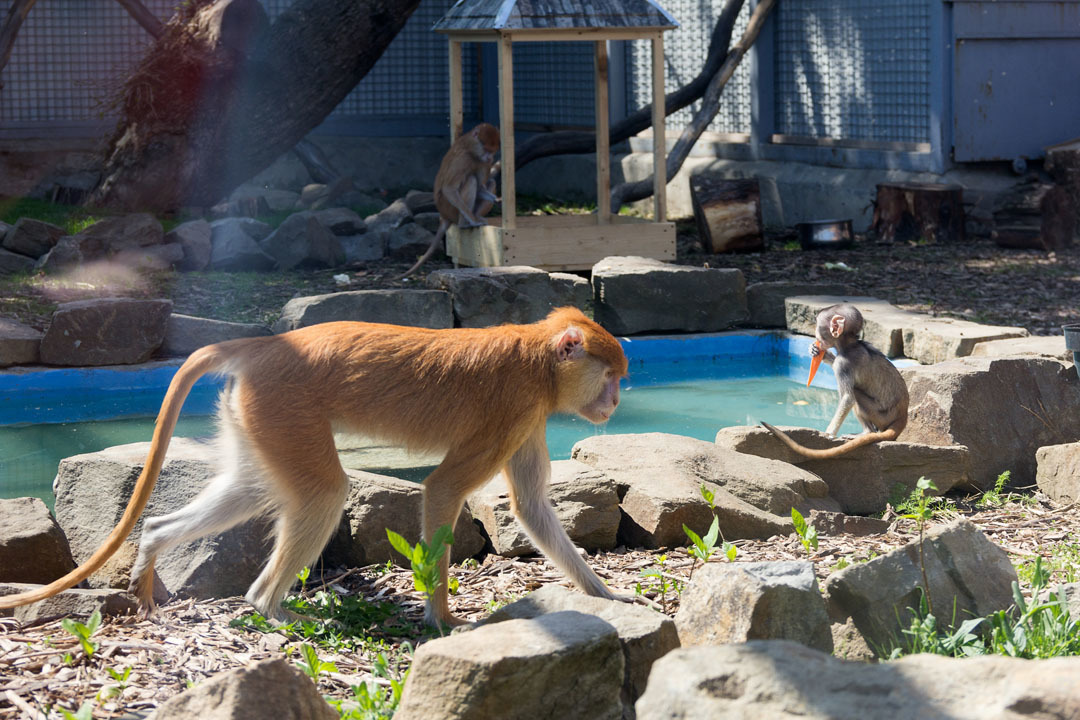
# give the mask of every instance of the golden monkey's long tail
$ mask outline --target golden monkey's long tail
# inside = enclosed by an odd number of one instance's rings
[[[779,429],[765,422],[760,423],[793,451],[811,459],[830,459],[846,454],[856,449],[878,442],[895,440],[903,429],[904,425],[897,423],[881,431],[861,434],[839,446],[827,449],[813,449],[804,447],[796,442]]]
[[[183,364],[172,379],[158,416],[150,450],[144,467],[138,479],[123,516],[101,546],[81,565],[62,577],[37,589],[0,598],[0,609],[10,609],[48,598],[74,586],[98,570],[119,548],[131,531],[146,505],[159,475],[175,425],[183,403],[195,382],[203,375],[221,366],[228,358],[214,346],[207,346],[196,351]]]

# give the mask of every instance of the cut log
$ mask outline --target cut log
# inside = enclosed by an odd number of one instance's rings
[[[1071,244],[1077,221],[1076,208],[1067,190],[1063,186],[1031,180],[1018,185],[1000,198],[995,205],[993,240],[1001,247],[1026,249],[1055,250]]]
[[[1080,208],[1080,137],[1071,141],[1047,148],[1045,169],[1049,172],[1055,183],[1063,188],[1067,194],[1076,216],[1073,228],[1073,239],[1080,242],[1080,212],[1076,212],[1074,208]]]
[[[962,187],[957,185],[901,183],[882,183],[877,185],[877,191],[871,231],[880,240],[904,242],[909,241],[953,242],[965,240],[965,231]]]
[[[691,200],[701,242],[706,251],[712,253],[761,250],[764,246],[762,226],[759,182],[755,179],[727,179],[701,174],[691,178]]]

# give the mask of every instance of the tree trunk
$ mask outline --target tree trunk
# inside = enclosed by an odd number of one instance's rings
[[[937,242],[963,241],[965,237],[965,218],[961,186],[954,185],[907,183],[880,183],[877,188],[871,231],[881,240],[902,242],[919,240]]]
[[[370,70],[419,4],[418,0],[296,0],[271,26],[257,0],[194,0],[172,20],[125,85],[120,101],[122,117],[107,150],[102,180],[88,203],[127,210],[172,211],[184,206],[208,206],[269,165],[321,122]]]

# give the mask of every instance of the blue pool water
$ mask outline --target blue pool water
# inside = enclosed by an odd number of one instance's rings
[[[556,416],[549,421],[548,442],[553,459],[566,459],[577,440],[598,433],[668,432],[713,441],[718,428],[735,425],[753,425],[763,420],[775,424],[825,428],[836,406],[835,382],[830,368],[823,365],[811,388],[804,386],[809,367],[809,338],[764,332],[631,338],[622,341],[630,363],[630,377],[624,382],[620,407],[608,424],[598,427],[578,418]],[[52,505],[51,484],[60,458],[151,438],[153,419],[178,362],[161,362],[147,368],[32,369],[0,372],[0,497],[39,496]],[[206,377],[196,385],[187,401],[175,435],[183,437],[205,436],[213,433],[212,411],[221,380]],[[850,416],[841,431],[859,432],[858,423]],[[417,472],[394,473],[414,478]]]

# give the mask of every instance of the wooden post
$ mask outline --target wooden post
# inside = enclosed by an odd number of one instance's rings
[[[499,74],[500,110],[501,164],[502,228],[513,230],[516,226],[516,201],[514,143],[513,67],[512,38],[509,33],[500,34],[498,60]]]
[[[451,143],[459,137],[463,131],[462,48],[462,42],[450,38],[449,43],[449,91]]]
[[[652,41],[653,114],[652,112],[654,160],[654,222],[664,222],[666,218],[666,152],[665,129],[664,56],[662,31],[657,31]]]
[[[595,118],[597,181],[597,224],[606,224],[611,222],[610,188],[609,108],[609,84],[607,40],[595,41]]]

